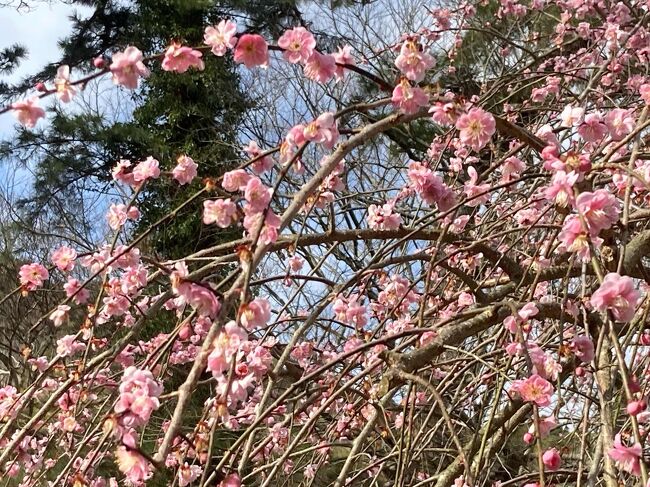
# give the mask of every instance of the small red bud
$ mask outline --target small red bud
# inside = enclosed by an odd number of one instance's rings
[[[104,67],[106,63],[105,59],[101,56],[99,56],[93,59],[93,64],[96,68],[100,69]]]
[[[39,82],[35,85],[35,89],[40,92],[44,92],[48,90],[43,82]]]
[[[583,367],[578,366],[575,370],[575,375],[578,377],[582,377],[585,375],[585,371]]]
[[[534,437],[531,433],[527,432],[523,435],[523,440],[525,443],[530,445],[531,444],[534,442]]]

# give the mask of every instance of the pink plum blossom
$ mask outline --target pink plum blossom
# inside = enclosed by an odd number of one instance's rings
[[[113,55],[110,70],[112,74],[114,84],[124,86],[125,88],[135,90],[138,86],[138,81],[140,77],[148,77],[150,73],[143,62],[143,55],[141,51],[135,47],[129,46],[122,52],[118,52]]]
[[[604,120],[606,126],[609,131],[611,138],[616,141],[624,138],[634,130],[635,126],[635,120],[631,110],[616,108],[606,113]]]
[[[205,67],[201,52],[177,43],[173,43],[166,51],[162,63],[162,69],[166,71],[171,71],[180,73],[184,73],[190,68],[194,68],[198,70],[203,70]]]
[[[115,457],[119,470],[125,475],[126,479],[134,485],[142,485],[142,482],[149,478],[152,475],[151,468],[147,459],[135,450],[124,446],[119,446],[115,452]]]
[[[511,390],[519,394],[522,400],[526,402],[533,402],[541,407],[547,406],[550,404],[553,393],[553,388],[552,384],[537,374],[534,374],[527,378],[522,380],[515,380],[511,386]]]
[[[592,306],[599,311],[604,311],[609,310],[617,321],[622,321],[626,322],[631,321],[635,314],[636,305],[641,295],[635,288],[633,280],[627,276],[622,276],[617,273],[609,273],[605,277],[601,285],[593,294],[590,301]]]
[[[271,310],[268,300],[260,298],[256,298],[247,304],[242,305],[240,312],[241,312],[240,318],[242,326],[248,330],[251,330],[265,326],[271,318]]]
[[[571,105],[566,105],[564,109],[560,115],[561,122],[561,126],[568,128],[578,125],[582,122],[584,115],[584,109],[580,107],[574,107]]]
[[[239,353],[241,345],[248,340],[247,332],[233,321],[229,321],[218,334],[214,341],[212,351],[208,357],[207,364],[207,370],[213,373],[215,377],[221,376],[229,370],[233,356]]]
[[[242,63],[249,69],[258,66],[267,67],[269,58],[268,53],[268,45],[265,39],[261,36],[257,34],[245,34],[240,36],[235,48],[234,57],[235,62]]]
[[[148,422],[152,412],[158,409],[160,405],[158,398],[163,390],[162,386],[156,381],[151,371],[144,369],[139,369],[134,366],[130,366],[124,371],[119,388],[119,397],[114,409],[117,414],[120,415],[120,420],[123,425],[130,428],[143,425]]]
[[[174,178],[179,184],[184,185],[189,184],[197,175],[197,169],[198,165],[194,161],[193,159],[185,155],[181,155],[177,160],[177,165],[172,169],[172,174]]]
[[[247,212],[256,213],[261,212],[266,209],[271,200],[272,194],[272,189],[264,185],[260,179],[256,177],[251,177],[244,190],[244,197],[247,203]]]
[[[369,228],[376,230],[394,230],[398,229],[402,222],[401,216],[397,213],[394,212],[395,202],[396,201],[392,200],[380,206],[372,204],[368,208],[368,215],[367,219]]]
[[[77,254],[75,250],[69,247],[65,246],[61,246],[52,253],[51,259],[54,264],[59,270],[63,272],[67,272],[71,271],[74,267],[74,262],[77,257]]]
[[[179,487],[186,487],[200,477],[203,471],[202,467],[198,465],[190,465],[186,462],[179,467],[178,473]]]
[[[578,128],[578,134],[587,142],[595,143],[599,142],[607,135],[608,129],[602,120],[601,114],[591,113],[586,115],[582,124]]]
[[[642,455],[642,448],[639,443],[635,443],[630,447],[623,445],[621,441],[621,437],[620,433],[615,436],[614,445],[608,452],[609,457],[613,459],[621,469],[636,476],[640,476],[641,472],[640,465],[640,459]]]
[[[206,224],[216,223],[220,228],[226,228],[239,218],[236,204],[230,199],[220,199],[218,200],[207,200],[203,202],[203,222]]]
[[[335,76],[337,67],[335,57],[329,54],[324,54],[314,51],[304,65],[304,74],[308,79],[322,83],[326,83]]]
[[[278,46],[283,49],[283,56],[285,60],[291,63],[306,63],[315,50],[316,42],[312,34],[303,27],[295,27],[295,28],[285,31],[278,40]]]
[[[594,358],[595,352],[593,341],[588,337],[584,335],[574,337],[571,344],[571,348],[576,356],[577,357],[584,362],[587,363],[591,362]]]
[[[305,141],[311,141],[323,144],[327,149],[332,149],[336,143],[339,137],[339,134],[336,121],[332,112],[326,112],[318,116],[317,119],[305,126],[302,130],[302,135]]]
[[[262,156],[263,152],[255,141],[251,140],[244,150],[251,159],[257,158],[257,160],[251,164],[251,168],[256,174],[260,174],[270,170],[274,167],[274,161],[269,155]]]
[[[45,117],[45,111],[38,104],[38,97],[32,97],[25,100],[12,103],[11,108],[16,117],[21,124],[28,128],[33,128],[39,119]]]
[[[242,191],[246,188],[248,181],[253,177],[242,169],[237,169],[232,171],[226,172],[223,177],[222,183],[222,187],[227,191],[231,192]]]
[[[411,85],[405,77],[394,89],[392,95],[392,102],[395,107],[407,114],[415,114],[419,108],[428,105],[429,101],[428,95],[419,87]]]
[[[553,174],[550,186],[544,191],[544,195],[548,200],[553,201],[558,205],[565,208],[569,203],[573,203],[574,199],[573,187],[579,179],[579,174],[572,170],[568,175],[565,171],[559,170]]]
[[[132,174],[135,182],[140,184],[151,178],[157,178],[160,176],[159,161],[154,158],[150,156],[144,160],[138,163],[133,169]]]
[[[70,306],[66,305],[58,305],[56,309],[50,314],[49,318],[53,323],[55,327],[59,327],[67,320],[69,316]]]
[[[26,264],[21,266],[19,273],[20,283],[23,288],[28,291],[33,291],[43,285],[44,281],[49,278],[49,272],[43,265],[36,263]]]
[[[73,301],[77,304],[85,304],[87,301],[90,295],[89,291],[86,289],[81,287],[81,282],[75,278],[69,277],[67,282],[63,286],[65,291],[68,298],[73,297]]]
[[[351,55],[351,48],[349,45],[345,45],[338,48],[337,52],[333,54],[334,59],[337,64],[336,66],[335,75],[337,82],[342,80],[344,78],[345,70],[344,65],[351,66],[355,66],[356,64],[355,58]]]
[[[426,72],[429,69],[435,64],[435,60],[428,53],[421,51],[417,43],[412,40],[407,40],[402,45],[400,49],[400,53],[395,61],[395,65],[407,79],[415,82],[419,82],[423,80]]]
[[[480,108],[472,108],[469,112],[460,116],[455,125],[460,132],[459,136],[461,143],[478,152],[488,143],[495,131],[496,124],[494,118],[490,113],[485,111]]]
[[[57,98],[65,103],[69,103],[76,92],[75,88],[70,84],[70,69],[68,65],[61,65],[57,70],[57,74],[54,80]]]
[[[236,473],[232,473],[228,475],[225,478],[217,487],[241,487],[241,480],[238,474]]]
[[[213,54],[217,56],[224,56],[228,49],[234,48],[237,42],[236,33],[237,27],[235,23],[229,20],[222,20],[215,26],[207,26],[204,33],[204,41],[206,45],[210,46]]]

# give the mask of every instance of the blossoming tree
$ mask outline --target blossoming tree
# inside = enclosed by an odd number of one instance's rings
[[[189,70],[203,70],[213,56],[231,56],[255,83],[281,82],[288,75],[332,98],[331,107],[284,125],[277,140],[249,140],[245,160],[238,168],[196,182],[198,161],[180,151],[175,161],[117,160],[111,175],[122,199],[108,203],[106,244],[89,252],[67,245],[52,249],[50,261],[25,263],[17,275],[17,288],[1,300],[58,295],[62,300],[35,321],[25,341],[20,368],[0,390],[0,467],[10,486],[202,485],[421,485],[606,484],[649,482],[642,450],[647,440],[648,283],[650,156],[647,139],[650,96],[648,2],[507,0],[458,3],[447,8],[422,9],[422,27],[397,37],[382,53],[349,44],[330,52],[304,27],[290,28],[277,39],[239,30],[231,18],[205,28],[205,45],[189,46],[175,39],[159,56],[145,59],[136,45],[93,61],[97,72],[77,79],[66,65],[31,97],[7,107],[25,127],[35,127],[46,114],[41,101],[55,95],[64,104],[77,96],[89,79],[107,75],[119,89],[135,90],[153,62],[180,76]],[[240,228],[241,238],[168,261],[147,250],[148,235],[171,222],[184,206],[201,200],[206,230]],[[135,231],[131,222],[142,218],[138,205],[153,182],[188,187],[185,202],[147,229]],[[478,93],[470,94],[443,83],[477,31],[486,39]],[[54,350],[40,337],[49,329],[58,338]],[[505,35],[486,18],[511,27]],[[278,92],[292,98],[288,82]],[[349,87],[333,97],[335,86]],[[388,62],[397,76],[386,76]]]

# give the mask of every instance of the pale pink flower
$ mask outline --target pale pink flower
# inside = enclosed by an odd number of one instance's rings
[[[583,123],[578,128],[578,134],[587,142],[595,143],[600,141],[604,138],[608,131],[607,127],[602,121],[600,114],[591,113],[585,116]]]
[[[526,168],[526,164],[520,159],[514,156],[511,156],[505,160],[500,169],[502,176],[502,182],[509,182],[519,177]]]
[[[148,77],[150,73],[143,63],[143,55],[141,51],[135,47],[129,46],[122,52],[118,52],[113,55],[110,70],[112,73],[114,84],[124,86],[125,88],[135,90],[138,85],[138,81],[140,77]]]
[[[189,485],[201,476],[203,469],[198,465],[190,465],[186,462],[179,468],[178,473],[179,487],[185,487]]]
[[[576,252],[583,262],[590,260],[590,252],[589,241],[597,250],[603,242],[601,238],[593,236],[590,237],[586,229],[584,229],[582,223],[577,215],[569,215],[565,220],[562,229],[559,234],[558,238],[567,252]]]
[[[111,173],[114,180],[119,181],[125,184],[132,186],[136,185],[132,172],[127,172],[131,166],[131,161],[125,159],[121,159],[116,165],[116,166],[111,169]]]
[[[226,228],[232,224],[237,220],[237,205],[230,199],[220,199],[218,200],[207,200],[203,202],[204,211],[203,212],[203,222],[206,224],[216,223],[220,228]]]
[[[617,273],[608,273],[599,288],[593,294],[590,301],[595,310],[603,311],[610,310],[617,321],[630,322],[634,316],[636,305],[641,296],[640,292],[635,289],[633,280],[627,276],[622,276]]]
[[[633,131],[635,127],[635,121],[632,110],[616,108],[607,113],[604,120],[608,130],[612,139],[616,141],[623,139]]]
[[[268,300],[261,298],[257,298],[242,306],[241,311],[240,319],[242,326],[248,330],[251,330],[265,326],[271,318],[271,310]]]
[[[53,322],[55,327],[59,327],[67,320],[69,316],[70,306],[64,305],[58,305],[56,309],[50,314],[49,318]]]
[[[223,177],[222,183],[222,187],[227,191],[232,192],[238,191],[242,191],[246,188],[248,181],[253,177],[242,169],[237,169],[232,171],[226,172]]]
[[[588,337],[584,335],[574,337],[571,344],[571,348],[577,358],[578,357],[582,362],[588,363],[592,361],[594,357],[595,353],[593,341]]]
[[[608,451],[608,455],[616,462],[621,469],[636,476],[640,476],[641,472],[640,465],[640,459],[642,455],[642,447],[639,443],[635,443],[630,447],[623,445],[621,441],[621,435],[618,433],[615,437],[614,446]]]
[[[197,173],[197,169],[198,165],[194,161],[193,159],[185,155],[181,155],[177,160],[177,164],[172,171],[172,175],[177,182],[182,185],[188,184],[196,177]]]
[[[419,82],[423,80],[427,70],[434,66],[435,62],[434,58],[427,53],[420,50],[418,44],[413,40],[406,40],[402,45],[398,56],[395,61],[395,65],[407,79],[415,82]]]
[[[515,380],[511,386],[511,390],[519,394],[522,400],[526,402],[533,402],[542,407],[550,405],[551,396],[553,395],[553,388],[552,384],[537,374],[534,374],[527,378],[522,380]]]
[[[582,122],[584,115],[584,109],[580,107],[574,107],[571,105],[566,105],[564,109],[560,115],[561,122],[561,126],[568,128],[578,125]]]
[[[589,231],[591,235],[597,235],[601,230],[609,228],[618,221],[621,208],[621,203],[616,197],[604,189],[600,189],[593,192],[583,192],[577,197],[576,204],[576,208],[585,220]]]
[[[184,73],[190,68],[194,68],[200,70],[204,70],[205,65],[202,59],[202,53],[189,47],[174,42],[166,51],[162,63],[162,69],[166,71],[171,71],[180,73]]]
[[[135,220],[141,215],[139,211],[135,206],[128,207],[124,204],[111,204],[107,213],[107,220],[111,229],[116,230],[122,227],[128,219]]]
[[[237,43],[236,33],[237,27],[235,23],[229,20],[222,20],[215,26],[209,26],[205,29],[204,38],[205,44],[211,47],[211,52],[217,56],[224,56],[228,49],[232,49]]]
[[[344,76],[345,72],[345,67],[342,65],[355,66],[356,62],[354,58],[351,53],[351,47],[348,45],[344,45],[346,46],[339,47],[337,52],[333,54],[334,59],[337,64],[336,68],[335,75],[337,82],[342,80]]]
[[[38,97],[31,97],[31,98],[21,101],[16,102],[11,104],[11,108],[19,122],[27,128],[33,128],[39,119],[45,116],[45,111],[38,104]]]
[[[213,344],[213,350],[209,355],[207,361],[207,370],[213,373],[214,377],[219,377],[229,370],[231,362],[234,356],[240,352],[240,347],[243,343],[248,341],[248,336],[247,332],[233,321],[229,321],[218,334]]]
[[[275,242],[278,238],[281,221],[278,215],[276,215],[272,210],[267,210],[263,225],[259,237],[259,242],[267,245]],[[247,213],[244,219],[243,225],[246,231],[245,236],[249,239],[253,234],[253,233],[260,223],[264,213],[260,212],[258,213]]]
[[[119,469],[125,476],[128,481],[135,485],[141,485],[142,482],[149,478],[152,474],[149,463],[146,458],[133,449],[123,446],[119,446],[115,452],[116,461]]]
[[[544,192],[544,196],[550,201],[554,201],[558,206],[566,207],[569,203],[573,203],[574,197],[573,188],[579,178],[579,174],[572,170],[568,175],[565,171],[559,170],[553,174],[553,177],[549,186]]]
[[[561,457],[558,450],[556,448],[547,449],[543,454],[542,458],[544,466],[550,471],[554,471],[560,468],[561,462]]]
[[[486,183],[481,184],[477,184],[479,175],[473,166],[468,166],[467,171],[470,178],[464,185],[464,191],[468,199],[466,203],[469,206],[474,207],[488,202],[490,198],[489,189],[490,191],[490,184]]]
[[[394,106],[406,114],[415,114],[419,108],[428,105],[429,101],[428,95],[420,88],[416,86],[412,86],[405,77],[393,90],[391,100]]]
[[[256,66],[260,66],[267,67],[269,58],[268,53],[268,45],[264,38],[257,34],[244,34],[239,39],[236,45],[234,56],[235,62],[242,63],[249,69]]]
[[[178,287],[178,294],[183,297],[190,306],[197,311],[200,316],[207,316],[215,319],[221,308],[221,305],[214,293],[204,285],[200,285],[195,283],[183,282]]]
[[[63,286],[65,291],[68,298],[74,295],[73,300],[76,304],[85,304],[89,298],[90,294],[88,290],[84,288],[81,288],[81,282],[74,278],[70,277],[64,286]]]
[[[244,150],[251,159],[257,158],[257,160],[251,164],[251,169],[257,174],[263,173],[272,169],[274,165],[273,159],[269,155],[262,156],[263,152],[259,147],[256,141],[251,140],[248,145],[244,147]]]
[[[425,202],[429,204],[437,204],[439,209],[443,211],[453,206],[455,196],[453,192],[444,182],[440,177],[436,175],[428,168],[418,162],[412,162],[409,164],[408,175],[410,182],[410,187],[414,189]]]
[[[392,200],[380,206],[378,206],[373,204],[368,207],[368,215],[367,219],[369,228],[376,230],[394,230],[398,229],[402,222],[401,216],[397,213],[394,212],[395,201]]]
[[[448,102],[438,101],[429,109],[433,121],[438,124],[445,126],[450,126],[456,123],[459,116],[459,112],[457,104],[451,101]]]
[[[272,196],[272,189],[265,186],[259,178],[255,177],[251,177],[244,190],[244,197],[247,203],[246,209],[248,213],[256,213],[261,212],[267,208]]]
[[[142,183],[150,178],[157,178],[160,176],[159,161],[154,158],[150,156],[144,160],[138,163],[133,169],[132,173],[135,183]]]
[[[71,271],[74,267],[74,262],[77,257],[77,254],[75,250],[71,248],[66,246],[62,246],[57,249],[52,253],[51,260],[59,270],[63,272],[67,272]]]
[[[26,264],[21,266],[19,273],[20,284],[26,291],[32,291],[43,285],[43,282],[49,278],[49,274],[47,270],[43,265],[36,263]]]
[[[472,108],[469,112],[460,116],[455,125],[460,132],[459,136],[461,143],[478,152],[488,143],[495,131],[496,124],[493,116],[489,113],[480,108]]]
[[[304,65],[304,74],[307,78],[321,83],[325,83],[334,77],[336,73],[336,61],[333,55],[319,53],[318,51],[314,51]]]
[[[310,141],[323,144],[327,149],[332,149],[336,143],[340,135],[337,126],[336,120],[332,112],[326,112],[322,114],[315,120],[302,128],[302,140],[300,137],[294,138],[293,142],[297,145],[301,145],[305,141]]]
[[[61,65],[57,70],[57,74],[54,80],[56,91],[56,95],[58,99],[65,103],[69,103],[76,92],[74,87],[70,83],[69,74],[70,76],[70,69],[68,65]]]
[[[306,63],[314,51],[316,42],[312,34],[303,27],[295,27],[295,28],[285,31],[278,40],[278,46],[283,49],[283,56],[285,60],[291,63]]]
[[[130,366],[124,371],[119,388],[120,395],[114,409],[119,416],[121,424],[130,428],[143,425],[148,422],[153,411],[158,409],[160,405],[158,398],[163,390],[162,385],[156,381],[151,371],[144,369],[139,369],[134,366]]]
[[[86,345],[80,342],[76,341],[76,335],[67,335],[57,340],[57,344],[56,353],[62,357],[71,356],[85,349]]]

